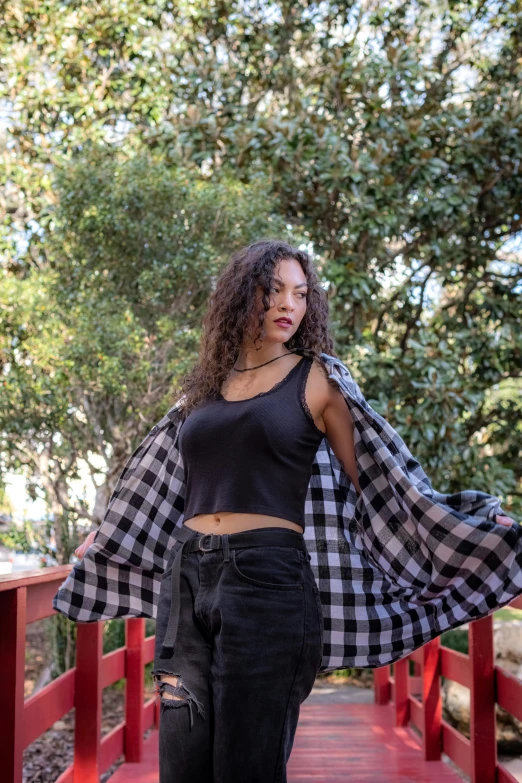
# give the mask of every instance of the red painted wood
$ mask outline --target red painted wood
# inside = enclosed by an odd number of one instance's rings
[[[308,705],[304,702],[294,744],[288,767],[288,783],[389,783],[456,783],[460,778],[442,761],[426,762],[423,758],[422,741],[411,728],[396,726],[394,707],[360,704]]]
[[[496,696],[496,700],[499,705],[519,720],[522,720],[522,683],[520,679],[498,666],[495,666]]]
[[[126,655],[125,646],[103,656],[102,663],[102,689],[107,687],[125,677],[125,657]]]
[[[72,764],[56,779],[55,783],[74,783],[74,765]]]
[[[409,676],[409,691],[410,695],[416,695],[420,696],[422,693],[422,676]],[[414,665],[417,666],[417,664]]]
[[[109,779],[109,783],[159,783],[158,744],[158,736],[157,732],[152,732],[143,745],[142,759],[140,763],[126,763],[119,767]]]
[[[309,705],[305,702],[302,706],[294,744],[288,765],[288,783],[463,783],[461,779],[442,761],[426,762],[423,758],[421,741],[411,729],[395,726],[395,709],[390,705],[386,706],[359,704]],[[109,783],[158,783],[158,735],[154,731],[144,743],[143,761],[138,764],[123,764],[111,778]]]
[[[144,731],[146,731],[154,725],[155,717],[155,713],[156,697],[153,697],[144,703],[143,711]]]
[[[25,652],[26,617],[26,605],[27,591],[25,586],[0,594],[0,616],[2,620],[0,639],[0,690],[2,701],[2,708],[0,712],[0,754],[3,780],[10,783],[22,783],[22,762],[24,745],[23,724],[24,702]]]
[[[497,775],[496,783],[519,783],[519,779],[514,777],[502,764],[498,764]]]
[[[0,756],[2,760],[2,781],[20,783],[23,748],[71,708],[74,677],[77,714],[75,760],[75,782],[98,783],[99,776],[127,745],[133,764],[128,769],[138,770],[143,750],[143,731],[158,722],[159,706],[155,698],[143,705],[144,665],[154,656],[154,637],[144,638],[145,622],[142,618],[126,622],[128,649],[122,649],[102,658],[102,624],[78,624],[78,648],[77,669],[67,673],[24,703],[25,623],[54,614],[50,600],[71,566],[63,566],[0,577],[0,615],[2,619],[0,654],[2,706],[0,713]],[[440,638],[417,650],[405,660],[395,663],[393,678],[389,666],[374,671],[376,703],[393,695],[395,706],[372,706],[396,717],[398,705],[402,705],[399,714],[409,711],[409,725],[418,725],[422,732],[426,755],[441,748],[476,783],[516,783],[514,778],[496,760],[495,723],[495,694],[500,705],[522,720],[522,682],[493,664],[492,615],[470,624],[470,656],[440,647]],[[441,720],[440,674],[469,687],[472,694],[472,742]],[[101,717],[101,688],[123,677],[127,677],[126,700],[127,728],[118,727],[100,741]],[[376,743],[367,750],[367,768],[371,770],[372,755],[382,740],[388,741],[390,733],[376,712],[366,730]],[[419,685],[418,676],[408,677],[409,660],[414,660],[416,670],[423,661],[423,703],[413,696]],[[352,744],[353,732],[346,733],[341,725],[338,740],[360,751],[361,743]],[[422,743],[409,726],[395,726],[394,731],[409,731],[407,745],[414,734],[420,749]],[[71,766],[55,783],[74,783]],[[341,707],[351,710],[369,709],[369,705],[332,705],[327,708]],[[342,779],[351,766],[339,767],[331,781]],[[411,777],[417,782],[425,779],[439,783],[443,779],[437,774],[436,778]],[[323,769],[320,777],[306,777],[330,783]],[[522,597],[510,604],[522,609]],[[429,763],[427,769],[435,771],[436,760]],[[394,783],[395,778],[387,776],[385,783]],[[317,726],[317,734],[321,739],[322,726]]]
[[[74,780],[83,783],[98,783],[101,771],[100,762],[102,675],[102,657],[103,623],[79,623],[77,630],[76,677],[75,688],[75,733]]]
[[[470,759],[470,749],[471,745],[470,740],[444,720],[442,722],[442,745],[444,753],[461,769],[469,776],[471,768]]]
[[[441,748],[442,696],[440,689],[440,636],[422,646],[424,660],[423,669],[423,689],[422,693],[423,715],[423,724],[422,731],[423,739],[424,757],[427,761],[440,760]]]
[[[471,673],[469,656],[454,650],[442,646],[440,647],[441,665],[441,675],[468,688],[471,688]]]
[[[155,699],[154,708],[154,726],[156,730],[159,730],[160,712],[160,706],[159,699],[157,698]]]
[[[16,588],[30,586],[39,583],[45,583],[51,581],[63,581],[72,569],[71,565],[60,566],[31,570],[22,572],[22,574],[14,573],[0,576],[0,592],[9,591]],[[50,614],[55,613],[52,609]]]
[[[145,649],[145,620],[141,618],[126,620],[126,673],[125,714],[126,727],[125,736],[125,757],[128,762],[137,763],[141,761],[143,752],[144,717],[143,701],[144,685]]]
[[[125,724],[122,722],[115,727],[101,740],[100,749],[100,760],[99,764],[101,773],[105,772],[113,763],[123,755],[124,745],[124,736]]]
[[[144,654],[145,658],[144,663],[146,664],[154,660],[155,642],[155,636],[145,637],[144,646]]]
[[[388,704],[390,699],[391,691],[389,678],[390,674],[390,665],[385,666],[374,669],[373,675],[374,697],[374,703],[381,705]]]
[[[493,635],[493,617],[490,615],[470,624],[469,629],[469,652],[472,683],[470,698],[471,779],[475,783],[491,783],[495,781],[497,759],[496,750],[495,677]]]
[[[75,678],[76,674],[75,670],[71,669],[50,683],[37,693],[26,700],[23,717],[24,729],[24,739],[23,743],[25,748],[52,726],[54,722],[69,712],[74,706]]]
[[[28,624],[56,613],[52,607],[52,600],[62,583],[62,579],[55,579],[46,583],[41,581],[27,585],[27,622]]]
[[[414,696],[410,696],[409,700],[410,718],[411,725],[418,729],[421,735],[423,730],[423,708],[422,701]]]
[[[394,677],[395,685],[394,694],[396,718],[396,726],[407,726],[410,716],[408,684],[409,662],[409,658],[404,658],[394,663]]]

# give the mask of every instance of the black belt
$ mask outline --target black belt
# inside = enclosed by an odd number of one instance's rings
[[[192,552],[199,552],[203,553],[221,549],[225,549],[225,556],[228,560],[228,550],[256,546],[288,546],[300,548],[307,554],[306,545],[302,534],[285,528],[280,528],[276,530],[259,528],[230,534],[204,534],[198,531],[182,525],[175,533],[176,541],[181,541],[182,545],[177,549],[174,559],[171,572],[172,586],[172,594],[170,612],[160,658],[169,658],[175,643],[178,625],[180,608],[180,579],[182,555]]]

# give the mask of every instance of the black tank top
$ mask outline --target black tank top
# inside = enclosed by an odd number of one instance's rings
[[[190,413],[182,424],[179,435],[179,445],[185,471],[186,496],[184,518],[188,520],[197,514],[223,512],[259,513],[283,518],[305,527],[304,506],[314,458],[324,434],[316,425],[305,400],[305,386],[313,358],[304,356],[284,378],[267,391],[243,400],[227,401],[221,396],[208,399]]]

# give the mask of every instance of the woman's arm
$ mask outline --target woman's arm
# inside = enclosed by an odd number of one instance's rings
[[[325,434],[334,453],[357,490],[360,494],[361,489],[359,484],[354,445],[354,423],[346,402],[340,391],[328,386],[328,401],[322,414],[322,418],[326,428]]]
[[[325,374],[316,369],[312,383],[312,389],[317,399],[321,400],[320,406],[322,410],[321,418],[325,427],[325,434],[331,447],[346,473],[360,494],[361,490],[358,480],[354,446],[354,423],[348,407],[340,390],[329,383]],[[497,514],[494,519],[495,523],[509,527],[518,523],[510,517],[502,514]]]
[[[361,492],[356,464],[354,444],[354,423],[346,402],[338,386],[328,380],[325,369],[320,363],[314,362],[310,372],[310,382],[306,392],[310,400],[310,408],[314,410],[317,422],[322,423],[322,429],[335,455],[341,464],[344,471],[350,479],[359,493]]]

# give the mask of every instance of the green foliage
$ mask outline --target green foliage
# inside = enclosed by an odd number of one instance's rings
[[[468,631],[466,630],[455,629],[445,632],[441,636],[441,645],[448,648],[467,655],[469,650],[468,643]]]
[[[21,526],[13,524],[7,531],[0,533],[0,544],[14,551],[27,554],[34,553],[54,557],[54,552],[49,546],[49,541],[52,524],[50,520],[46,520],[45,526],[40,524],[36,526],[31,520],[25,520]]]
[[[516,609],[508,605],[495,612],[493,617],[494,621],[511,621],[522,620],[522,609]]]
[[[48,627],[48,632],[51,640],[52,648],[51,671],[53,679],[59,676],[69,669],[75,667],[76,650],[77,624],[57,612],[56,614],[47,619]]]
[[[264,231],[270,222],[270,210],[276,205],[267,201],[266,192],[271,189],[269,179],[261,175],[246,186],[225,176],[215,183],[189,176],[185,170],[166,167],[164,159],[156,159],[147,154],[126,158],[98,149],[80,161],[59,171],[56,184],[61,201],[53,217],[50,239],[52,265],[56,275],[54,283],[58,303],[76,324],[77,309],[104,307],[103,317],[131,315],[144,330],[159,332],[164,318],[183,317],[183,325],[194,327],[198,322],[212,283],[230,247]],[[285,230],[280,218],[278,229]],[[114,339],[109,331],[108,340]]]
[[[117,617],[116,619],[107,621],[103,625],[103,655],[125,646],[125,620]]]
[[[125,645],[125,620],[121,618],[115,618],[115,619],[104,622],[103,637],[103,653],[104,655],[122,647]],[[155,631],[155,620],[147,619],[145,626],[145,637],[154,635]]]
[[[5,470],[25,469],[32,477],[35,497],[42,495],[53,508],[59,558],[67,563],[79,540],[78,521],[85,519],[100,523],[114,484],[131,452],[152,425],[175,401],[173,390],[196,356],[203,312],[214,278],[227,255],[229,240],[241,245],[273,224],[280,236],[287,230],[267,194],[269,180],[262,174],[245,186],[226,177],[215,183],[192,178],[148,154],[115,156],[101,149],[56,172],[57,206],[46,230],[47,266],[23,275],[6,274],[0,297],[6,316],[0,335],[0,351],[6,362],[0,408],[0,465]],[[98,489],[94,511],[87,506],[83,488],[78,486],[81,465],[87,466]]]

